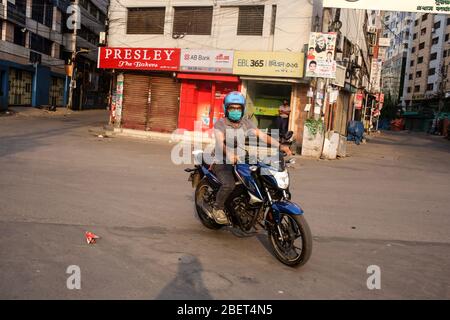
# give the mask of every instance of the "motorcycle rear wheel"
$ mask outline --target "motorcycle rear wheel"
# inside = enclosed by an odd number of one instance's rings
[[[216,223],[214,219],[210,218],[208,214],[204,210],[201,203],[204,203],[209,206],[210,206],[205,197],[207,196],[206,192],[212,192],[212,189],[204,179],[197,186],[195,193],[195,205],[197,213],[203,225],[208,228],[213,230],[217,230],[223,227],[223,225]],[[212,206],[211,209],[212,211]]]
[[[275,255],[279,261],[286,265],[293,267],[299,267],[304,265],[310,258],[312,251],[312,235],[308,223],[303,215],[293,215],[281,214],[280,223],[281,234],[276,226],[268,232],[269,241],[271,244]],[[301,248],[296,245],[301,244]]]

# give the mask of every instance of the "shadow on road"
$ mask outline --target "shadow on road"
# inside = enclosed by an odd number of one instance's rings
[[[183,255],[179,260],[178,269],[176,277],[167,285],[162,290],[156,298],[156,299],[185,300],[212,300],[213,298],[204,284],[202,277],[203,268],[197,257],[189,255]]]

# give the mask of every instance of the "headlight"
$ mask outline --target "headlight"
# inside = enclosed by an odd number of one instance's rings
[[[269,171],[274,177],[276,181],[279,188],[282,189],[287,189],[289,186],[289,176],[287,171],[280,172],[273,170],[269,170]]]

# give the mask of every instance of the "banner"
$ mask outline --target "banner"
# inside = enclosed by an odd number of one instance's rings
[[[225,50],[205,50],[181,49],[180,68],[181,71],[194,72],[221,73],[226,73],[231,74],[233,69],[233,51]]]
[[[304,57],[302,53],[279,52],[257,52],[235,51],[234,55],[233,74],[240,75],[265,76],[299,78],[303,78],[303,71]]]
[[[355,109],[360,110],[362,109],[364,95],[362,93],[358,93],[355,95],[355,99],[354,103]]]
[[[176,48],[116,48],[100,47],[98,54],[98,68],[113,69],[125,69],[148,70],[178,71],[180,60],[180,49]]]
[[[336,43],[336,33],[316,33],[314,32],[310,34],[310,38],[308,46],[308,50],[305,76],[307,77],[336,78],[336,63],[334,58]]]
[[[381,89],[381,78],[382,64],[382,60],[373,58],[372,61],[371,68],[370,91],[373,92],[379,92]]]
[[[323,6],[330,8],[338,8],[361,9],[373,10],[390,11],[420,12],[425,13],[436,13],[450,14],[450,2],[447,0],[404,0],[400,1],[384,0],[376,0],[378,1],[370,0],[323,0]]]

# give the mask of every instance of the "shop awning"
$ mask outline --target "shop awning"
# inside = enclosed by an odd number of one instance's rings
[[[182,73],[178,73],[176,78],[182,79],[203,80],[213,81],[232,82],[240,82],[239,77],[235,76],[218,75],[200,74]]]
[[[241,81],[242,80],[250,80],[263,82],[278,83],[282,82],[287,83],[300,83],[309,84],[309,80],[304,79],[284,78],[263,77],[247,76],[240,76]]]

